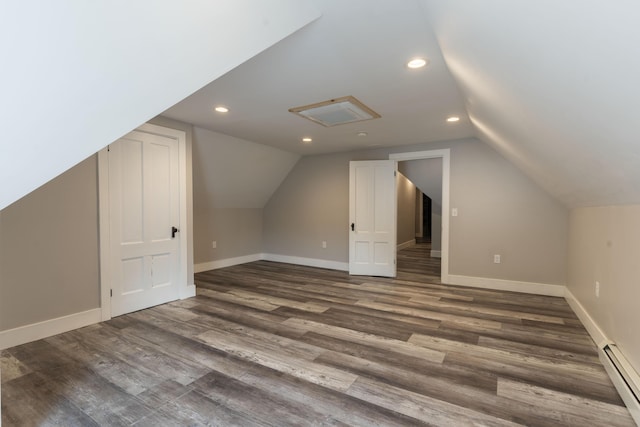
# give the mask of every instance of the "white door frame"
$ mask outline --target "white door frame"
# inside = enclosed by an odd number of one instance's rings
[[[195,286],[189,285],[187,264],[188,256],[188,233],[187,200],[187,166],[186,143],[186,133],[183,131],[146,123],[134,130],[137,131],[172,138],[178,140],[179,164],[179,217],[180,240],[179,257],[179,277],[178,286],[180,299],[188,298],[195,295]],[[109,193],[116,190],[109,188],[109,173],[108,146],[98,153],[99,220],[100,262],[100,286],[101,314],[102,322],[111,319],[111,286],[110,243]]]
[[[389,155],[389,160],[403,161],[424,159],[437,158],[442,158],[442,222],[441,265],[441,282],[445,284],[449,282],[449,220],[450,216],[449,212],[450,196],[450,149],[441,149],[437,150],[431,150],[415,152],[393,153]]]

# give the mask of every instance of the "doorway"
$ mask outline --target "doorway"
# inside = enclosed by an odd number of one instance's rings
[[[440,251],[431,251],[431,256],[440,255],[441,261],[440,277],[442,283],[448,283],[449,269],[449,205],[450,183],[450,149],[443,149],[441,150],[433,150],[416,152],[398,153],[390,154],[389,159],[398,162],[411,160],[428,159],[442,159],[442,183],[440,188],[442,196],[441,212],[442,212],[441,220]],[[435,226],[431,228],[432,240],[439,230]]]
[[[420,232],[416,234],[416,243],[431,243],[432,233],[432,199],[426,194],[416,187],[420,196],[416,203],[420,203],[419,209],[416,210],[417,214],[419,212]]]

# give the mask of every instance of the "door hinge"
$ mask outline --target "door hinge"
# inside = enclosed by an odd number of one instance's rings
[[[110,152],[110,145],[107,146],[107,151]]]
[[[113,295],[113,291],[114,290],[110,289],[110,297],[114,296]]]
[[[397,175],[397,171],[394,171],[394,177],[398,176]]]

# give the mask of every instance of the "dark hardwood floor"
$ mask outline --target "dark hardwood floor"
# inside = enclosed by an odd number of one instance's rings
[[[539,426],[634,426],[632,420],[598,360],[596,347],[564,299],[440,285],[438,260],[428,258],[428,246],[419,244],[398,254],[398,278],[351,277],[342,272],[263,261],[197,274],[198,297],[122,316],[103,323],[2,351],[2,426],[83,425],[173,426],[178,425],[270,425],[393,426],[397,425],[480,426],[526,425]]]

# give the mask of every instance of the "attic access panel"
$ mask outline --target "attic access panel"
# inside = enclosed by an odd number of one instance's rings
[[[327,101],[289,109],[289,111],[302,117],[324,126],[329,127],[344,124],[380,118],[381,116],[351,95],[339,98],[333,99]]]

